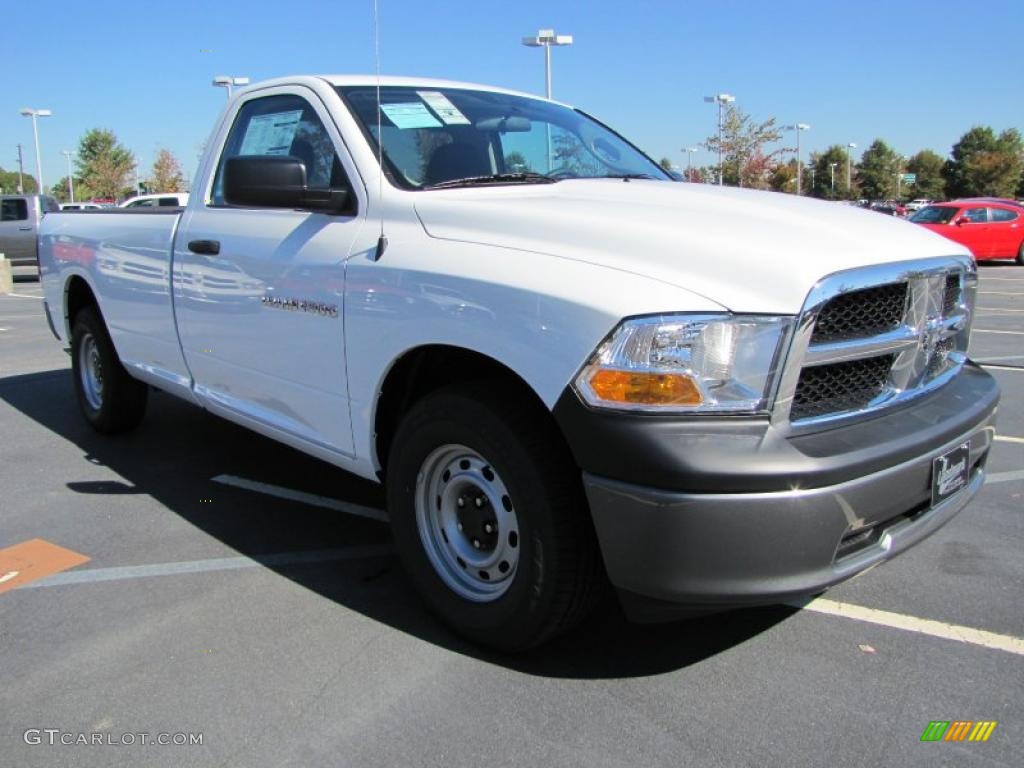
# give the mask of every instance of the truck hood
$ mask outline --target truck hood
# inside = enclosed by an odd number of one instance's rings
[[[796,314],[816,281],[833,272],[885,262],[969,253],[960,246],[906,221],[849,206],[788,195],[699,184],[613,179],[578,179],[543,185],[464,188],[416,193],[415,210],[429,237],[513,248],[567,258],[650,277],[686,289],[736,312]]]

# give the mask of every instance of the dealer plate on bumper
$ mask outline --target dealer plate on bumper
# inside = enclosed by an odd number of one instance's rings
[[[944,501],[957,492],[967,486],[969,478],[970,458],[970,442],[965,442],[933,460],[932,470],[931,493],[932,507]]]

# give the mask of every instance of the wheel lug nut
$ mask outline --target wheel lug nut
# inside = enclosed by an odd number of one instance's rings
[[[458,531],[462,532],[464,527],[462,523],[460,521],[458,524],[457,522],[457,527]]]
[[[485,532],[489,534],[493,532],[494,528],[493,527],[490,523],[486,523],[484,527]]]
[[[479,508],[483,506],[483,498],[481,497],[477,497],[475,501],[476,507]]]
[[[478,539],[473,539],[473,544],[474,548],[479,549],[481,545]]]
[[[459,497],[457,501],[457,506],[461,508],[465,506],[465,502],[463,498]]]

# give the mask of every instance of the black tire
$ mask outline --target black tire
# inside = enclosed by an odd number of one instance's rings
[[[502,651],[519,651],[534,647],[572,627],[586,616],[599,596],[604,583],[596,539],[583,492],[580,474],[554,425],[539,408],[513,389],[497,388],[493,385],[454,385],[431,394],[414,405],[398,427],[389,456],[386,479],[388,508],[397,551],[409,575],[433,612],[458,633],[479,644]],[[491,468],[507,492],[506,512],[514,511],[518,534],[510,546],[519,548],[516,564],[502,594],[482,602],[458,594],[428,553],[429,545],[417,519],[417,493],[424,493],[423,477],[431,457],[449,446],[467,447],[485,461],[484,474]],[[506,542],[500,530],[496,539]],[[428,489],[424,497],[434,499]]]
[[[90,306],[80,310],[74,317],[71,338],[72,369],[76,395],[84,417],[96,431],[106,434],[115,434],[131,430],[138,426],[144,416],[147,402],[148,386],[130,376],[121,364],[106,327],[97,309]]]
[[[1016,264],[1024,267],[1024,241],[1022,241],[1019,247],[1018,252],[1016,258]]]

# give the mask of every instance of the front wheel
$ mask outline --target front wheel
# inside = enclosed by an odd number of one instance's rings
[[[86,307],[77,313],[73,322],[71,342],[72,366],[75,389],[81,410],[86,419],[98,432],[112,434],[127,431],[136,427],[144,416],[148,391],[147,386],[131,377],[121,364],[103,321],[94,307]]]
[[[553,426],[514,390],[462,386],[445,388],[416,403],[398,428],[388,463],[387,480],[388,507],[398,553],[425,601],[450,627],[480,644],[512,652],[535,646],[577,624],[593,605],[601,582],[596,541],[581,486],[579,473]]]
[[[1023,239],[1019,247],[1016,259],[1016,263],[1021,266],[1024,266],[1024,241]]]

